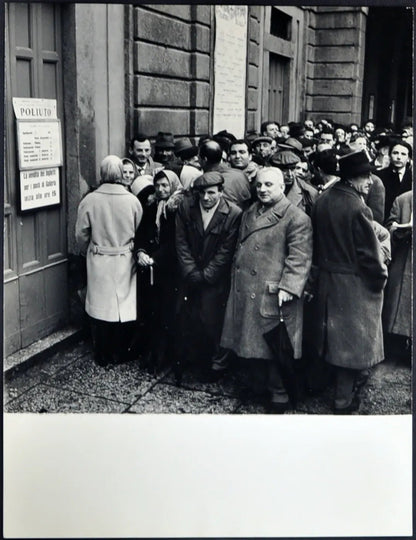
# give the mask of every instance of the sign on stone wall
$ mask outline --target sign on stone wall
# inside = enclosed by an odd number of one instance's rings
[[[245,130],[246,90],[247,30],[247,6],[233,5],[215,6],[215,41],[214,64],[214,100],[213,133],[226,129],[239,138],[244,136]]]

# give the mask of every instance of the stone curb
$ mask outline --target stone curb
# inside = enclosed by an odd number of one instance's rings
[[[75,344],[88,335],[87,329],[83,328],[72,328],[68,330],[57,332],[15,353],[4,359],[3,378],[8,379],[17,374],[25,371],[42,360],[51,356],[69,345]]]

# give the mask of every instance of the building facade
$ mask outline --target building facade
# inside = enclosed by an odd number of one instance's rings
[[[5,34],[5,124],[6,138],[4,212],[4,250],[5,354],[11,354],[77,318],[71,299],[74,295],[73,276],[77,252],[74,240],[74,228],[79,200],[97,180],[99,163],[106,154],[126,155],[129,140],[135,131],[146,132],[152,140],[159,131],[170,131],[176,136],[198,137],[227,127],[241,137],[248,130],[258,130],[263,119],[272,119],[281,122],[326,118],[342,123],[361,122],[370,117],[379,125],[390,123],[397,127],[412,119],[412,9],[404,7],[339,7],[169,5],[30,3],[5,3]],[[15,106],[16,99],[51,99],[56,105],[56,122],[61,132],[61,160],[58,166],[59,202],[22,211],[22,154],[24,148]]]

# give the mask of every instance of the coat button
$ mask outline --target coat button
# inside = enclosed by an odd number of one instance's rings
[[[251,275],[255,276],[257,274],[256,270],[253,269],[251,272]]]
[[[257,294],[253,293],[250,295],[251,299],[255,299],[256,295]]]

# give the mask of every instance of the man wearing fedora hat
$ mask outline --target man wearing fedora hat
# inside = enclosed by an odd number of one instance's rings
[[[236,242],[241,215],[241,209],[223,197],[224,176],[218,171],[209,171],[198,177],[194,182],[195,196],[186,197],[178,210],[176,218],[176,248],[179,266],[183,278],[179,311],[179,331],[177,352],[180,363],[198,360],[204,378],[211,375],[211,360],[219,351],[219,344],[226,301],[229,289],[230,270]]]
[[[381,317],[384,287],[387,279],[387,270],[374,229],[372,213],[362,199],[368,194],[372,182],[370,173],[373,169],[365,149],[340,157],[339,164],[341,180],[326,191],[316,200],[312,213],[314,232],[314,261],[318,274],[315,301],[314,334],[318,351],[327,362],[335,367],[336,379],[334,413],[347,414],[359,408],[359,389],[363,383],[365,370],[382,361],[384,357]]]
[[[172,133],[168,132],[158,132],[156,137],[154,146],[155,148],[155,160],[159,161],[165,168],[170,169],[174,166],[178,164],[174,154],[174,138]]]

